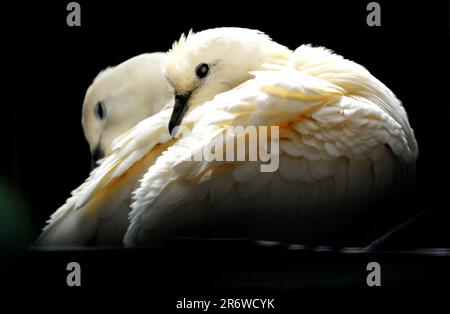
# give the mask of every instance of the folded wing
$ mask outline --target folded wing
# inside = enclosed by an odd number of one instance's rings
[[[228,92],[217,95],[214,99],[191,112],[186,119],[197,121],[191,133],[185,136],[161,155],[143,178],[141,186],[135,191],[130,218],[130,226],[125,236],[125,245],[144,244],[171,234],[212,234],[295,239],[303,241],[311,241],[340,234],[360,216],[365,214],[363,208],[410,182],[414,175],[417,145],[404,109],[399,101],[389,89],[362,67],[324,49],[302,46],[294,52],[290,63],[284,67],[267,65],[267,70],[253,73],[255,78]],[[222,143],[214,147],[214,152],[225,155],[231,144],[243,140],[248,147],[256,140],[245,134],[227,133],[232,126],[278,126],[279,138],[267,137],[279,144],[279,168],[273,172],[261,172],[262,161],[248,161],[248,150],[243,157],[247,161],[228,161],[208,160],[194,161],[204,150],[208,151],[213,143]],[[255,147],[259,146],[259,138],[263,135],[258,132]]]
[[[142,121],[134,127],[116,139],[111,155],[100,161],[99,166],[93,170],[87,180],[80,186],[72,192],[72,196],[52,215],[42,233],[36,242],[37,245],[50,246],[65,246],[84,245],[92,240],[102,244],[121,244],[128,224],[128,216],[132,193],[138,185],[142,176],[166,147],[171,144],[172,140],[166,128],[172,109],[168,109]]]

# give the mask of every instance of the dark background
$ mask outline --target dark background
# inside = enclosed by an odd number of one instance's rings
[[[89,174],[90,154],[81,129],[81,110],[85,91],[99,71],[141,53],[168,50],[181,33],[222,26],[235,26],[260,29],[277,41],[293,49],[304,43],[325,46],[365,66],[403,101],[419,144],[418,181],[417,198],[423,207],[448,193],[448,162],[449,130],[447,23],[448,8],[445,3],[429,5],[425,2],[395,4],[391,1],[380,1],[382,27],[368,27],[366,21],[368,1],[351,2],[295,1],[272,4],[246,4],[242,1],[139,2],[125,1],[114,3],[81,1],[81,27],[67,27],[66,22],[68,0],[50,4],[43,2],[2,6],[2,48],[6,55],[3,59],[4,91],[3,105],[8,109],[2,113],[2,125],[6,126],[2,151],[1,174],[4,185],[14,189],[31,216],[29,239],[35,237],[48,217]]]
[[[135,55],[146,52],[166,51],[182,32],[195,31],[222,26],[235,26],[260,29],[277,41],[293,49],[304,43],[326,46],[340,54],[365,66],[401,99],[407,111],[419,145],[417,188],[410,198],[416,210],[429,207],[441,209],[439,214],[431,216],[424,227],[408,235],[411,245],[419,247],[448,246],[448,239],[440,236],[449,229],[442,213],[447,203],[449,173],[450,115],[448,97],[448,3],[380,1],[382,27],[368,27],[366,23],[366,6],[369,1],[298,1],[270,2],[218,1],[135,1],[103,2],[81,1],[81,27],[67,27],[66,22],[66,6],[69,1],[1,4],[2,87],[2,120],[1,185],[16,208],[15,220],[2,220],[12,231],[7,237],[14,243],[28,244],[38,235],[46,220],[88,175],[90,166],[89,150],[81,129],[81,110],[85,91],[99,71],[110,65],[115,65]],[[430,234],[435,234],[429,241],[422,241]]]

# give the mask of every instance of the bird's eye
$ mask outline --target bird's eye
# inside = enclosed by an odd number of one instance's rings
[[[100,101],[100,102],[97,103],[94,110],[96,117],[101,120],[105,118],[106,114],[106,107],[104,103]]]
[[[209,73],[210,69],[208,64],[204,63],[198,65],[195,71],[196,75],[199,79],[202,79],[206,77]]]

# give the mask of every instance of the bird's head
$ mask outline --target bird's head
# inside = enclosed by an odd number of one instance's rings
[[[180,124],[187,110],[212,99],[218,94],[231,89],[251,78],[250,71],[260,70],[267,63],[275,64],[286,60],[289,53],[289,49],[272,41],[267,35],[255,30],[236,28],[217,28],[195,33],[191,32],[186,36],[182,35],[180,40],[174,44],[167,57],[166,68],[167,77],[175,92],[175,104],[169,126],[170,134],[174,128]]]
[[[111,154],[114,138],[133,127],[142,120],[159,112],[162,108],[173,104],[173,92],[164,75],[164,63],[166,55],[161,53],[139,55],[126,61],[115,67],[109,68],[101,72],[87,90],[83,106],[82,123],[85,136],[89,144],[93,162]]]

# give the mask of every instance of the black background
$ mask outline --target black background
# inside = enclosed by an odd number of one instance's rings
[[[1,119],[6,126],[0,173],[26,198],[33,220],[33,235],[37,235],[45,220],[88,175],[90,162],[89,150],[81,129],[81,109],[85,91],[99,71],[110,65],[115,65],[135,55],[146,52],[166,51],[181,33],[222,26],[235,26],[259,29],[267,33],[276,41],[294,49],[305,42],[325,46],[365,66],[378,78],[391,88],[403,102],[418,140],[420,153],[418,164],[418,195],[421,202],[428,203],[447,193],[445,175],[448,171],[449,117],[448,92],[448,26],[447,22],[448,8],[444,2],[440,7],[436,4],[380,1],[382,12],[382,27],[367,27],[367,1],[351,2],[297,1],[274,3],[247,4],[243,1],[138,2],[126,1],[113,3],[80,1],[82,27],[67,27],[66,22],[66,2],[42,3],[7,5],[2,8],[2,45],[6,55],[3,66],[7,68],[4,82],[7,112]]]
[[[27,243],[37,236],[46,219],[88,175],[90,166],[90,154],[81,129],[81,109],[85,91],[99,71],[110,65],[115,65],[135,55],[146,52],[166,51],[181,33],[223,26],[235,26],[260,29],[277,41],[293,49],[304,43],[326,46],[340,54],[365,66],[401,99],[407,111],[419,145],[417,189],[415,195],[410,195],[418,208],[444,205],[448,192],[448,148],[450,141],[450,115],[448,97],[448,3],[380,1],[382,27],[368,27],[366,23],[366,6],[369,1],[350,2],[336,1],[282,1],[268,2],[224,1],[143,1],[95,2],[81,1],[81,27],[67,27],[66,22],[66,1],[42,2],[7,4],[1,6],[3,91],[2,104],[7,110],[2,112],[3,137],[1,159],[1,177],[25,200],[31,216],[31,232]],[[427,230],[431,232],[434,228],[432,223]],[[438,239],[436,246],[443,245]]]

